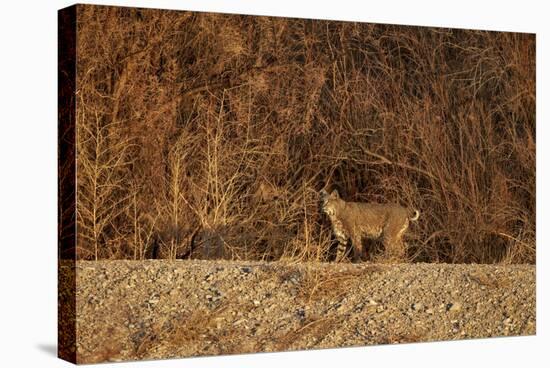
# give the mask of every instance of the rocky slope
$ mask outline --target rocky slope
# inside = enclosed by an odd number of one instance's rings
[[[296,264],[214,261],[121,261],[77,262],[76,269],[77,358],[80,363],[273,351],[472,338],[535,334],[535,267],[531,265],[498,265],[402,264],[398,265],[364,264]],[[67,273],[70,267],[62,264],[62,274]],[[67,279],[62,277],[60,288]]]

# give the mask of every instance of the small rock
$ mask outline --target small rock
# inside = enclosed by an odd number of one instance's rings
[[[296,310],[296,314],[300,320],[304,320],[306,315],[306,314],[305,310],[300,308],[301,309]]]
[[[460,330],[460,325],[458,320],[453,320],[451,321],[452,325],[452,332],[454,333],[458,333]]]
[[[225,320],[223,317],[217,317],[216,319],[215,317],[216,329],[221,329],[221,327],[222,327]]]
[[[423,304],[421,303],[415,303],[411,305],[411,309],[417,311],[422,310],[423,308]]]
[[[453,312],[457,312],[462,310],[462,305],[460,303],[456,302],[452,303],[451,303],[447,306],[447,310]]]
[[[159,296],[154,296],[150,299],[148,300],[149,304],[154,304],[158,303],[160,299]]]
[[[255,306],[259,306],[261,304],[259,300],[254,300],[253,303]]]

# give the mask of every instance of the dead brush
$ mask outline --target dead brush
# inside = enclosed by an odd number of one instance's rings
[[[188,249],[187,236],[198,229],[217,233],[227,251],[222,258],[296,262],[332,260],[329,227],[319,213],[313,193],[332,186],[352,201],[397,203],[418,208],[423,215],[411,233],[409,260],[424,262],[479,263],[535,263],[535,172],[536,150],[535,113],[535,36],[526,34],[264,17],[83,6],[79,14],[77,83],[79,90],[77,133],[81,145],[77,153],[77,181],[81,194],[77,198],[79,259],[140,258],[156,237],[163,248],[160,258],[173,258]],[[100,127],[118,126],[95,131],[96,117]],[[153,228],[146,218],[156,219]]]
[[[321,342],[325,336],[337,327],[344,320],[345,316],[314,316],[307,319],[301,327],[295,330],[292,330],[287,332],[281,336],[275,337],[274,345],[277,351],[282,351],[292,349],[293,346],[303,346],[302,340],[308,340],[313,339],[314,341],[313,346]]]
[[[482,272],[472,273],[469,276],[469,279],[482,286],[490,288],[506,288],[510,286],[511,282],[510,278],[503,278],[495,275],[491,275]]]
[[[178,348],[185,347],[188,351],[192,351],[193,343],[207,339],[216,339],[220,337],[221,331],[225,332],[224,338],[227,338],[227,343],[233,340],[227,333],[236,331],[231,328],[225,328],[219,331],[217,329],[219,322],[227,309],[227,306],[221,306],[213,310],[199,309],[189,313],[187,316],[180,315],[176,316],[166,316],[156,321],[146,332],[140,340],[136,348],[135,354],[141,358],[146,358],[154,349],[158,348],[159,343],[168,344],[172,350],[177,351]]]
[[[320,301],[336,301],[351,291],[356,289],[360,283],[365,282],[365,278],[369,275],[384,271],[384,267],[379,265],[370,265],[359,269],[353,269],[337,271],[331,270],[321,270],[315,267],[307,267],[302,275],[298,296],[304,300],[307,306]]]
[[[122,344],[114,338],[110,338],[102,344],[102,347],[91,353],[85,352],[79,352],[78,356],[77,364],[94,364],[106,362],[111,362],[120,361],[122,358],[121,354],[122,348]]]

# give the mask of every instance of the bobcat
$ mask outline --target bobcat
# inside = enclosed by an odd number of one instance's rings
[[[420,214],[418,210],[413,210],[394,204],[347,202],[341,199],[336,189],[330,195],[323,189],[320,194],[322,211],[328,216],[331,222],[333,232],[338,242],[337,261],[341,261],[344,257],[346,244],[350,239],[353,247],[353,261],[360,261],[363,253],[362,238],[378,239],[382,238],[385,250],[387,256],[394,259],[403,259],[405,255],[405,246],[402,239],[403,235],[408,228],[410,221],[416,221]]]

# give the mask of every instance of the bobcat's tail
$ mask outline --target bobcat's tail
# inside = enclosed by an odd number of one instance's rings
[[[413,214],[413,216],[409,218],[410,221],[414,221],[418,220],[419,216],[420,216],[420,212],[418,210],[414,209]]]

